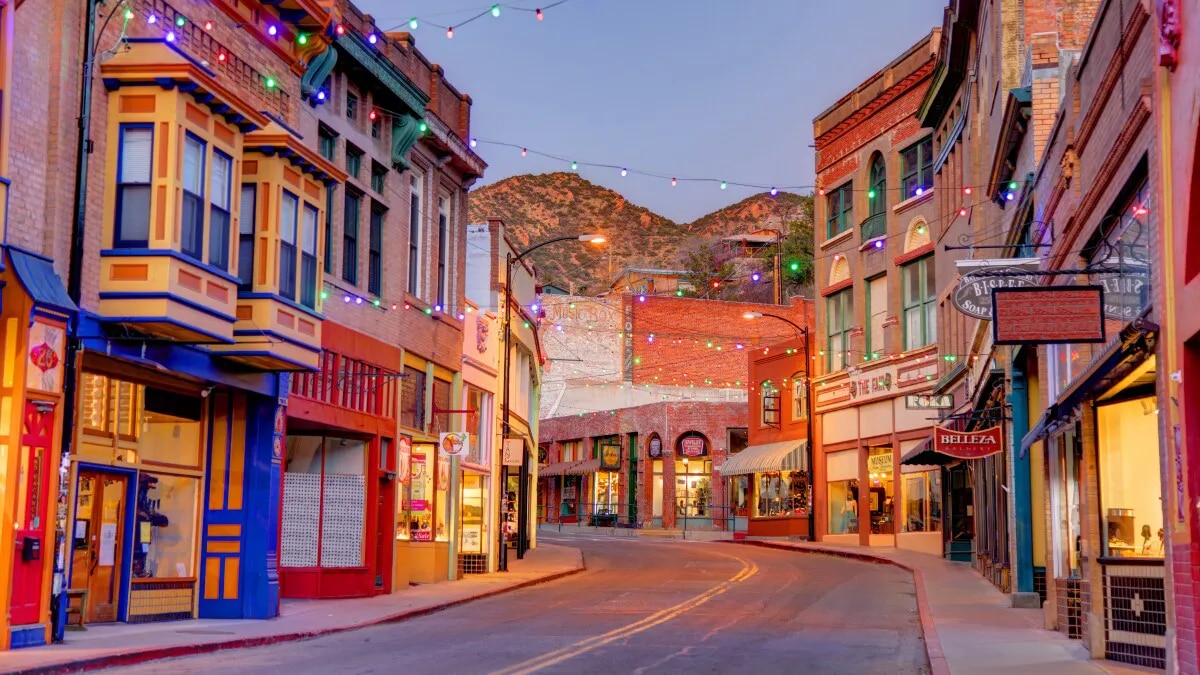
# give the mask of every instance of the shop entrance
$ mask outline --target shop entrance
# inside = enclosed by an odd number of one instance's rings
[[[125,548],[125,517],[127,494],[127,479],[123,475],[81,468],[79,472],[72,547],[71,591],[86,591],[87,602],[83,618],[86,623],[117,622],[121,582],[122,554]]]
[[[12,625],[36,624],[39,620],[42,598],[47,594],[43,586],[44,556],[53,555],[47,545],[47,526],[48,476],[55,415],[53,404],[28,402],[25,409],[23,434],[21,444],[18,503],[18,521],[15,536],[15,546],[10,615]]]
[[[974,524],[974,493],[968,463],[962,462],[948,469],[949,495],[949,542],[948,559],[969,562],[973,554],[975,529]]]

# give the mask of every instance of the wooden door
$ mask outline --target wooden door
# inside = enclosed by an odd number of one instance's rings
[[[79,474],[73,544],[72,589],[85,589],[89,592],[85,620],[88,624],[117,621],[124,540],[124,527],[127,483],[124,476],[82,469]]]

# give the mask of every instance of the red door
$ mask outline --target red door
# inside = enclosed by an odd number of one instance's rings
[[[46,558],[53,555],[47,535],[51,446],[53,438],[54,412],[53,404],[28,402],[25,407],[20,462],[17,529],[10,614],[12,625],[37,624],[40,619],[42,601],[47,592],[43,584],[43,572]]]

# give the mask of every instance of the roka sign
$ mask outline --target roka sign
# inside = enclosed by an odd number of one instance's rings
[[[934,426],[934,450],[945,455],[962,459],[980,459],[1001,452],[1003,448],[1003,439],[1002,428],[998,425],[987,429],[968,432],[948,429],[938,426]]]

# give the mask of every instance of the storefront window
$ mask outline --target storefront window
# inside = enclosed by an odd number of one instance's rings
[[[287,437],[287,456],[284,476],[281,566],[338,568],[363,566],[363,556],[365,509],[365,475],[367,440],[295,434]]]
[[[664,513],[663,503],[664,495],[663,460],[654,460],[652,464],[652,473],[653,477],[652,490],[652,516],[656,518],[662,518]]]
[[[469,446],[469,455],[466,461],[479,465],[487,465],[487,455],[484,448],[483,439],[487,438],[487,424],[489,417],[489,395],[481,390],[468,386],[466,409],[476,411],[468,416],[470,441]]]
[[[759,517],[807,516],[808,494],[808,479],[805,471],[781,471],[767,473],[755,474],[757,493],[754,516]]]
[[[446,525],[448,521],[447,514],[447,497],[450,481],[450,471],[451,465],[450,458],[439,454],[436,463],[436,478],[435,485],[436,489],[434,507],[436,516],[435,521],[435,541],[443,542],[448,541],[448,533]]]
[[[676,486],[675,495],[677,515],[683,517],[711,517],[711,461],[699,458],[695,459],[684,458],[675,460]]]
[[[602,471],[595,474],[594,497],[595,497],[594,514],[612,514],[617,513],[618,501],[619,473],[615,472]]]
[[[195,531],[196,502],[199,482],[197,478],[160,474],[140,473],[139,478],[132,573],[135,578],[186,578],[194,575]]]
[[[1079,548],[1080,524],[1079,490],[1079,458],[1076,452],[1077,438],[1073,425],[1067,432],[1051,438],[1049,444],[1052,459],[1050,463],[1052,530],[1054,573],[1058,579],[1079,575]]]
[[[1100,487],[1104,549],[1106,555],[1112,557],[1146,557],[1161,558],[1164,554],[1164,535],[1156,400],[1150,397],[1097,407]]]
[[[412,541],[433,541],[435,525],[434,499],[435,501],[434,474],[436,470],[436,447],[428,444],[414,444],[412,451],[410,484],[403,499],[409,519],[408,533]]]
[[[461,552],[465,554],[477,554],[485,552],[485,543],[489,541],[486,529],[486,521],[487,507],[485,491],[485,476],[473,473],[464,473],[462,480],[462,496],[460,542]]]
[[[858,497],[859,487],[857,479],[828,482],[827,493],[829,508],[829,534],[857,534],[859,530],[858,513]]]
[[[942,532],[942,492],[941,469],[908,474],[903,475],[904,499],[903,527],[905,532]]]
[[[893,470],[893,452],[890,446],[869,448],[868,461],[868,476],[870,480],[870,488],[868,496],[868,504],[871,517],[871,534],[895,534],[893,498],[894,475]]]
[[[746,475],[737,475],[730,477],[729,481],[731,490],[731,498],[730,502],[735,516],[744,517],[748,515],[749,483],[750,477]]]

